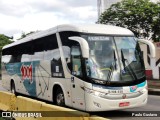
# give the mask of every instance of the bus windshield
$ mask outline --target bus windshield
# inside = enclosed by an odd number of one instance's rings
[[[106,81],[131,81],[139,79],[145,77],[144,66],[143,59],[140,48],[138,43],[135,39],[134,37],[130,37],[124,36],[119,37],[100,35],[95,35],[91,34],[93,35],[85,35],[81,36],[84,37],[87,41],[89,45],[90,50],[89,53],[89,57],[86,61],[86,68],[87,76],[93,79],[96,79]]]

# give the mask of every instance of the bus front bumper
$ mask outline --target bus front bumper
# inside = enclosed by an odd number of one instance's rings
[[[85,94],[86,104],[86,111],[104,111],[115,110],[122,109],[131,108],[143,106],[147,103],[148,95],[148,91],[145,87],[144,90],[144,92],[140,95],[136,97],[130,98],[114,99],[110,99],[104,98],[94,95],[90,94],[86,92]],[[112,98],[112,96],[109,97]]]

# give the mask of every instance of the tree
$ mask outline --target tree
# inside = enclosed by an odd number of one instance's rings
[[[12,41],[8,40],[11,38],[2,34],[0,34],[0,50],[2,50],[2,47],[5,45],[12,43]]]
[[[110,24],[127,28],[131,30],[136,36],[137,37],[143,37],[149,39],[149,38],[155,41],[160,41],[160,3],[155,3],[151,2],[148,0],[122,0],[122,1],[115,4],[114,4],[101,15],[98,21],[101,23],[106,24]]]
[[[28,36],[36,32],[38,32],[38,30],[36,31],[32,31],[28,33],[22,32],[21,36],[22,37],[17,40],[20,40],[26,37],[27,36]]]
[[[2,47],[5,45],[12,43],[12,41],[8,40],[11,38],[2,34],[0,34],[0,69],[1,71],[1,59]],[[0,73],[1,73],[2,72],[0,72]]]

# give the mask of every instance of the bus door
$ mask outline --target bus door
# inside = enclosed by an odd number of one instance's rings
[[[80,47],[78,46],[72,46],[71,51],[71,62],[72,66],[71,64],[72,69],[71,67],[72,72],[71,81],[71,85],[72,101],[72,106],[79,109],[84,110],[85,110],[85,104],[84,89],[83,91],[82,86],[84,86],[84,81],[80,79],[83,77],[82,69],[81,60],[81,54]]]

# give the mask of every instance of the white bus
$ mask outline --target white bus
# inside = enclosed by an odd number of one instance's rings
[[[133,33],[127,29],[119,27],[107,25],[96,25],[60,25],[45,31],[35,33],[13,43],[3,47],[2,56],[2,82],[4,87],[14,93],[19,93],[50,101],[60,106],[67,106],[86,111],[102,111],[113,110],[136,107],[146,105],[148,93],[147,87],[147,83],[145,75],[145,69],[143,59],[143,54],[140,49],[138,41],[135,38]]]

